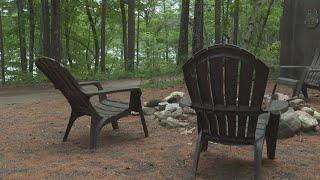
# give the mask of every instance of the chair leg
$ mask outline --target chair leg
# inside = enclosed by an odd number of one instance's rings
[[[296,97],[299,96],[300,93],[298,93],[296,88],[292,88],[292,97]]]
[[[69,119],[69,122],[67,126],[63,140],[63,142],[66,142],[71,129],[74,123],[74,122],[78,117],[76,114],[72,113],[71,114],[71,115]]]
[[[97,145],[97,140],[99,132],[99,129],[97,128],[97,124],[95,120],[94,118],[93,120],[93,116],[91,120],[90,133],[90,149],[95,149]]]
[[[276,149],[277,138],[270,137],[266,137],[267,151],[268,160],[269,159],[273,160],[275,159],[275,155]]]
[[[262,154],[264,141],[264,137],[260,137],[262,138],[257,139],[255,143],[255,150],[254,154],[255,158],[254,156],[255,162],[255,172],[254,179],[256,180],[260,180],[261,178],[262,159]]]
[[[280,115],[272,115],[271,113],[270,118],[266,131],[266,135],[267,153],[268,159],[274,160],[275,158],[276,147],[277,141],[278,131]]]
[[[139,111],[139,112],[141,119],[141,121],[143,128],[145,136],[146,137],[150,136],[149,135],[146,123],[142,109]]]
[[[276,98],[274,97],[277,86],[278,85],[277,82],[276,82],[273,89],[271,97],[271,100],[274,100]]]
[[[119,129],[118,121],[113,121],[112,124],[112,128],[115,130]]]
[[[305,99],[308,99],[308,94],[307,87],[304,85],[303,84],[302,90],[303,96],[304,94]]]
[[[203,134],[201,131],[198,135],[198,138],[196,144],[195,152],[193,162],[192,173],[193,177],[197,177],[196,176],[198,165],[199,160],[202,146],[203,142],[202,143],[203,139]]]
[[[301,92],[304,85],[301,85],[299,82],[293,89],[293,93],[292,97],[299,97],[300,93]]]

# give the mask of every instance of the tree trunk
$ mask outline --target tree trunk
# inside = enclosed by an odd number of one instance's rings
[[[38,40],[38,44],[39,48],[37,48],[37,53],[41,56],[43,56],[44,55],[43,50],[43,24],[42,9],[42,5],[40,2],[40,5],[39,12],[40,10],[39,17],[40,15],[39,20],[39,38],[37,38]],[[38,12],[37,10],[39,9],[36,9],[36,12]]]
[[[235,0],[234,4],[235,3],[234,7],[235,5],[234,12],[234,18],[233,16],[234,20],[233,35],[233,44],[236,45],[238,44],[238,35],[239,25],[239,21],[240,5],[240,0]]]
[[[252,36],[254,28],[254,26],[256,23],[257,16],[261,5],[262,4],[262,0],[256,0],[255,3],[253,10],[248,22],[247,28],[247,32],[246,36],[244,40],[243,48],[246,49],[248,49]]]
[[[224,23],[225,17],[225,0],[221,0],[221,43],[224,43],[224,29],[225,31],[224,27],[225,29],[224,25],[225,21]]]
[[[128,71],[133,72],[134,70],[135,49],[135,1],[131,0],[133,1],[128,1]]]
[[[261,25],[258,37],[257,44],[256,44],[254,52],[256,53],[261,43],[262,38],[266,24],[267,24],[268,19],[271,12],[272,6],[274,4],[274,0],[270,0],[268,4],[268,8],[265,16]]]
[[[226,8],[223,18],[223,25],[222,40],[223,43],[228,43],[230,38],[228,35],[229,17],[229,9],[231,1],[232,0],[227,0]]]
[[[96,71],[98,70],[99,62],[99,43],[98,36],[95,23],[89,7],[89,3],[90,2],[86,1],[86,13],[88,17],[89,22],[92,32],[94,41],[95,49],[95,66],[94,64],[95,68],[95,72]]]
[[[167,21],[168,21],[167,19],[166,10],[167,8],[166,4],[166,0],[163,0],[164,17],[165,23],[164,28],[165,26],[165,61],[169,61],[169,35]]]
[[[215,0],[215,44],[220,44],[221,42],[221,0]]]
[[[136,68],[138,71],[139,65],[139,44],[140,40],[139,42],[140,34],[140,10],[138,7],[137,12],[138,10],[137,19],[137,34],[136,49]]]
[[[21,68],[22,72],[24,72],[26,73],[28,69],[27,66],[26,49],[25,31],[25,24],[23,14],[23,0],[17,0],[18,16],[18,24],[19,36],[20,48],[20,52]]]
[[[5,84],[5,66],[4,51],[4,36],[2,28],[2,11],[0,8],[0,53],[1,57],[0,55],[1,63],[1,70],[2,84]]]
[[[195,53],[203,48],[203,28],[204,24],[203,17],[204,7],[203,0],[196,0],[195,4],[194,17],[193,32],[192,51],[194,55]]]
[[[71,17],[70,19],[70,13],[73,13],[70,10],[70,5],[69,0],[65,0],[65,14],[64,18],[65,26],[64,24],[65,28],[64,26],[65,33],[64,36],[65,34],[65,51],[66,57],[68,62],[71,67],[73,66],[73,64],[70,52],[70,21]]]
[[[33,73],[34,57],[34,45],[35,27],[35,22],[34,7],[33,0],[28,0],[29,12],[29,72],[32,73]]]
[[[51,57],[59,62],[61,61],[61,42],[60,38],[61,28],[60,30],[61,24],[61,12],[60,0],[51,0],[51,24]]]
[[[88,39],[86,49],[86,55],[87,69],[89,72],[91,69],[91,61],[89,59],[89,52],[90,48],[89,50],[91,40],[91,36],[89,35],[91,35],[90,31],[90,27],[89,26],[88,33]]]
[[[188,56],[188,30],[189,18],[189,14],[190,0],[182,0],[182,6],[180,22],[180,26],[179,43],[178,47],[177,64],[180,65],[181,65],[187,60]]]
[[[106,70],[106,66],[105,59],[106,53],[105,46],[106,46],[105,42],[106,26],[106,12],[107,4],[107,0],[102,0],[102,9],[101,13],[102,11],[101,22],[101,60],[100,64],[101,72],[105,72]]]
[[[124,0],[120,0],[121,17],[122,19],[122,35],[123,47],[123,51],[124,65],[126,72],[127,70],[128,64],[127,66],[128,61],[127,57],[128,53],[127,54],[128,48],[128,42],[127,37],[128,39],[127,32],[127,24],[126,11],[125,7]]]
[[[50,57],[50,52],[51,46],[50,48],[51,43],[50,39],[50,22],[49,9],[49,5],[48,0],[41,0],[42,19],[42,31],[43,29],[42,35],[43,55],[49,57]]]
[[[146,30],[145,32],[150,33],[150,25],[149,27],[151,19],[150,16],[150,11],[146,10],[144,10],[145,17],[144,18],[145,22]],[[150,39],[149,36],[146,40],[146,49],[145,47],[146,55],[146,59],[149,60],[150,60]]]

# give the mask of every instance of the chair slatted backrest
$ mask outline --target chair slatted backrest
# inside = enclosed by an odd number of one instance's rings
[[[305,83],[306,83],[310,85],[319,87],[320,85],[320,73],[318,72],[309,72],[306,74]],[[314,58],[310,67],[316,69],[320,69],[320,50],[318,47],[315,52]]]
[[[232,139],[237,142],[252,142],[254,139],[258,117],[262,112],[261,107],[263,100],[268,78],[269,70],[267,66],[253,55],[245,50],[239,48],[235,46],[227,45],[216,45],[203,50],[194,55],[183,67],[185,80],[193,106],[196,110],[198,115],[198,124],[203,131],[207,131],[213,137],[224,139]]]
[[[54,59],[43,57],[44,58],[40,58],[36,61],[36,65],[46,76],[54,85],[56,89],[59,89],[68,101],[72,108],[72,110],[78,113],[83,113],[83,115],[93,115],[91,114],[96,112],[95,111],[90,102],[88,97],[83,94],[80,89],[81,89],[79,84],[71,74],[69,71],[56,61]]]

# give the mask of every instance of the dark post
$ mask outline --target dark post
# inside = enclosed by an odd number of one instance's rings
[[[309,66],[312,62],[314,53],[316,48],[320,47],[320,32],[319,18],[320,8],[320,0],[285,0],[284,3],[283,15],[281,20],[280,37],[281,42],[280,61],[280,65],[296,65]]]

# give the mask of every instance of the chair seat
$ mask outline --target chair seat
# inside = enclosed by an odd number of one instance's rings
[[[277,79],[277,83],[290,86],[296,86],[298,84],[299,80],[298,80],[287,78],[286,78],[281,77]]]
[[[100,116],[104,118],[109,118],[121,115],[128,113],[130,113],[129,106],[129,104],[124,102],[109,100],[104,100],[95,106],[94,107]]]
[[[306,79],[304,83],[304,84],[313,89],[319,89],[320,85],[319,81],[320,77],[317,77],[313,79]]]
[[[266,132],[266,128],[269,120],[269,116],[271,116],[267,113],[264,113],[259,116],[256,129],[255,136],[256,137],[245,137],[247,138],[239,137],[219,137],[208,134],[210,133],[205,133],[205,138],[209,141],[217,142],[226,145],[254,145],[254,144],[256,140],[264,137]]]

